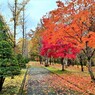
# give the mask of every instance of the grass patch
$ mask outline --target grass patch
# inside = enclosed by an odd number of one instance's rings
[[[22,69],[21,72],[21,74],[14,77],[14,79],[11,79],[11,77],[7,77],[5,80],[5,83],[4,81],[2,92],[1,90],[0,95],[17,95],[17,93],[18,93],[21,86],[22,81],[24,77],[26,70],[27,69]]]
[[[45,68],[54,73],[59,74],[71,74],[72,72],[65,70],[63,71],[53,67],[45,67]]]
[[[52,66],[54,67],[44,67],[49,70],[50,70],[50,71],[55,73],[58,74],[65,74],[72,75],[70,74],[75,75],[80,76],[78,75],[85,77],[89,77],[90,76],[88,71],[86,70],[83,71],[85,72],[80,71],[82,70],[78,68],[77,70],[77,67],[72,67],[74,68],[70,67],[64,69],[66,70],[62,71],[61,68],[59,68]],[[95,70],[93,73],[95,74]]]
[[[60,69],[53,67],[45,67],[45,68],[54,73],[59,74],[66,74],[71,75],[72,74],[84,76],[89,76],[89,73],[86,71],[83,72],[75,70],[69,69],[71,68],[67,69],[67,68],[63,71]],[[94,73],[95,73],[95,72],[94,71]]]

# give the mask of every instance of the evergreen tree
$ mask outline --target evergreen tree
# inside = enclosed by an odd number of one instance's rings
[[[9,38],[7,34],[8,30],[6,28],[5,30],[6,24],[3,20],[4,19],[0,19],[0,26],[1,24],[0,29],[0,90],[1,92],[4,81],[7,76],[12,76],[12,78],[15,74],[16,75],[20,73],[20,69],[18,63],[18,62],[15,57],[13,50],[12,45],[9,40]]]

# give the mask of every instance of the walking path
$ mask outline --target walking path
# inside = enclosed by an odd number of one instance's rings
[[[34,68],[30,68],[28,75],[29,75],[28,84],[28,86],[27,95],[55,95],[55,92],[53,88],[52,88],[48,82],[49,80],[48,79],[50,72],[47,70],[43,68],[39,68],[35,67],[36,68],[32,67]]]
[[[25,86],[26,84],[27,95],[84,95],[79,93],[79,92],[74,91],[69,88],[68,88],[65,86],[69,84],[67,82],[66,85],[62,85],[63,82],[66,82],[64,81],[59,77],[55,74],[52,73],[46,69],[41,67],[32,67],[29,69],[28,76]]]

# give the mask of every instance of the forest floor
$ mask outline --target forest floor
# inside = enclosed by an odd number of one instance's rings
[[[83,72],[79,73],[80,71],[76,67],[72,67],[66,68],[66,69],[63,73],[61,70],[61,65],[57,64],[55,65],[51,65],[51,66],[46,68],[42,65],[41,65],[37,62],[31,62],[27,65],[31,68],[29,68],[26,80],[24,89],[26,93],[26,95],[95,95],[95,84],[91,82],[90,78],[87,72]],[[71,72],[70,70],[71,68]],[[74,69],[75,68],[77,69]]]
[[[92,82],[89,74],[87,70],[87,69],[86,65],[84,68],[84,72],[81,71],[81,67],[79,66],[70,66],[65,68],[65,71],[61,71],[61,65],[60,64],[57,64],[53,65],[47,68],[49,70],[55,73],[60,77],[68,82],[72,84],[72,89],[76,89],[77,90],[73,85],[74,85],[78,88],[80,89],[78,91],[86,93],[88,93],[88,95],[95,95],[95,83]],[[95,67],[93,67],[94,74],[95,76]]]
[[[23,81],[26,70],[27,69],[23,69],[22,68],[21,73],[22,74],[14,76],[14,79],[11,79],[11,77],[7,77],[5,80],[5,83],[4,81],[2,92],[1,90],[0,95],[18,95],[20,87],[21,87],[22,81]],[[0,83],[0,85],[1,85],[1,84]]]

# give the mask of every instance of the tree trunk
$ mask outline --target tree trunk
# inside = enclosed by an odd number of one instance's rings
[[[46,58],[45,61],[45,67],[48,67],[49,66],[48,62],[48,58]]]
[[[40,55],[39,58],[40,64],[44,64],[42,62],[42,57]]]
[[[50,63],[51,66],[51,57],[49,61]]]
[[[4,77],[0,77],[0,93],[2,90],[3,85],[5,78]]]
[[[15,9],[13,17],[14,19],[14,54],[16,51],[16,31],[17,21],[16,17],[17,19],[17,0],[15,0]]]
[[[25,40],[25,9],[23,5],[23,15],[22,24],[23,22],[22,27],[22,33],[23,37],[22,46],[22,53],[23,57],[27,57],[25,55],[25,48],[26,50],[25,42],[26,38]]]
[[[80,55],[80,59],[81,71],[84,72],[83,63],[81,56]]]
[[[66,70],[64,68],[64,64],[63,60],[65,59],[61,58],[62,70],[62,71]]]
[[[84,68],[82,62],[81,63],[81,71],[84,72]]]
[[[88,69],[90,76],[93,82],[94,81],[95,83],[95,79],[92,69],[91,64],[91,60],[88,60]]]

